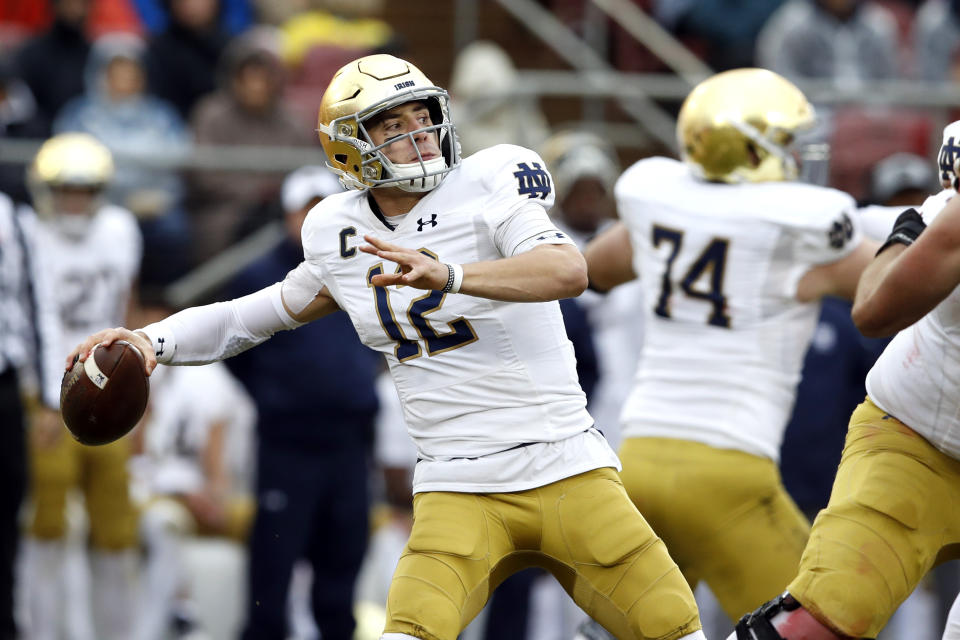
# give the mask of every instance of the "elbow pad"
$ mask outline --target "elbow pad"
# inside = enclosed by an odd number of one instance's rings
[[[151,340],[158,362],[165,364],[194,365],[208,363],[228,358],[265,341],[278,331],[292,329],[302,325],[291,317],[284,308],[281,295],[281,282],[246,296],[229,301],[185,309],[163,320],[138,330]]]

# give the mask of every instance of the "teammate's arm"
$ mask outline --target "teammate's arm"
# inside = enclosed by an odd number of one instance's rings
[[[835,296],[850,300],[854,298],[858,281],[877,250],[879,244],[871,240],[863,240],[853,251],[840,260],[812,268],[799,280],[795,297],[799,302],[814,302],[825,296]]]
[[[875,337],[891,335],[911,325],[930,311],[960,284],[960,198],[953,197],[931,224],[910,246],[895,244],[882,251],[865,271],[856,294],[852,314],[855,323],[864,336]]]
[[[579,295],[587,286],[586,264],[582,254],[575,246],[566,244],[543,244],[521,254],[494,260],[462,264],[463,274],[458,293],[497,300],[516,302],[531,302],[555,300]],[[401,247],[367,234],[364,238],[369,244],[361,247],[362,251],[398,263],[402,272],[376,275],[370,281],[375,286],[405,285],[428,290],[443,290],[448,281],[449,273],[448,266],[417,251]]]
[[[605,292],[619,285],[636,278],[632,262],[633,252],[627,227],[621,222],[617,222],[591,240],[585,249],[584,254],[587,265],[590,288],[598,291]]]

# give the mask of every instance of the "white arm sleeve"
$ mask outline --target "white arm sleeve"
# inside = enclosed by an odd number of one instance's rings
[[[531,202],[521,207],[501,223],[494,231],[493,241],[503,256],[508,257],[518,255],[526,252],[541,244],[575,244],[571,238],[559,230],[541,205],[535,202]]]
[[[278,331],[296,328],[303,324],[293,319],[283,307],[280,282],[252,294],[230,301],[186,309],[139,330],[149,337],[153,345],[158,362],[165,364],[188,365],[206,364],[233,356],[266,340]]]

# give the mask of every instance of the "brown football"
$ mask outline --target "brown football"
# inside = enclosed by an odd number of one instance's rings
[[[140,351],[125,341],[118,341],[106,347],[98,345],[83,363],[77,363],[63,376],[60,398],[61,415],[66,426],[75,439],[84,445],[102,445],[115,441],[128,433],[137,423],[144,414],[149,394],[149,380],[144,370],[143,359]]]

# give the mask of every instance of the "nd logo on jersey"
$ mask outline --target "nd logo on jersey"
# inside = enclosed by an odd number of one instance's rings
[[[544,199],[551,193],[551,182],[549,174],[541,168],[541,164],[534,162],[532,169],[525,162],[517,163],[518,170],[512,174],[518,179],[518,195],[526,195],[531,199],[537,198]]]

